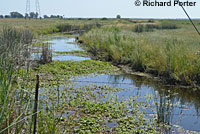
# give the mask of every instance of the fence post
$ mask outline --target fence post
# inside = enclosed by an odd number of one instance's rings
[[[36,134],[37,122],[37,113],[38,101],[38,97],[39,83],[39,75],[36,75],[36,85],[35,98],[34,110],[33,114],[34,113],[33,117],[34,115],[34,125],[33,134]]]

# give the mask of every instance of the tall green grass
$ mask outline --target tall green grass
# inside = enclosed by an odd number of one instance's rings
[[[94,22],[96,23],[86,24],[88,23],[83,24],[85,23],[81,24],[71,24],[67,23],[59,24],[55,26],[50,27],[42,29],[37,32],[40,34],[51,34],[56,33],[71,32],[78,33],[82,32],[81,33],[85,31],[89,31],[91,29],[95,27],[101,27],[101,24]]]
[[[17,29],[28,29],[32,31],[35,35],[40,34],[48,34],[60,32],[68,32],[68,30],[80,28],[80,30],[86,30],[91,28],[91,26],[94,27],[94,26],[98,27],[102,25],[104,25],[116,23],[114,20],[108,20],[94,19],[90,20],[86,19],[48,19],[37,19],[33,20],[17,19],[0,19],[0,30],[3,26],[7,25],[5,26],[13,27]]]
[[[12,128],[14,127],[9,127],[13,123],[16,122],[24,116],[30,104],[30,96],[31,95],[26,92],[26,82],[28,78],[28,75],[29,65],[26,59],[27,59],[29,55],[28,50],[28,44],[32,42],[33,36],[31,32],[27,30],[21,31],[15,30],[17,29],[7,28],[3,28],[3,29],[0,33],[0,130],[2,130],[8,127],[9,128],[4,131],[4,133],[13,133]],[[15,133],[18,133],[23,126],[24,122],[20,123],[15,125]]]
[[[142,71],[155,74],[153,75],[163,76],[167,78],[171,82],[181,82],[185,84],[194,84],[199,83],[200,65],[200,56],[196,53],[200,46],[196,45],[198,44],[197,40],[194,44],[190,44],[189,45],[190,41],[186,42],[185,43],[182,39],[172,38],[168,35],[164,38],[160,35],[155,33],[147,34],[149,33],[139,34],[134,33],[130,30],[131,31],[120,29],[117,27],[106,27],[102,28],[94,29],[86,33],[80,38],[84,43],[86,47],[87,51],[91,52],[94,56],[98,58],[98,59],[111,61],[116,64],[130,65],[134,70],[138,71]],[[190,42],[194,42],[192,38]]]
[[[135,26],[132,31],[135,32],[139,33],[144,32],[153,32],[155,29],[160,30],[169,30],[178,29],[179,28],[176,24],[170,23],[163,23],[159,24],[139,24],[135,25]]]

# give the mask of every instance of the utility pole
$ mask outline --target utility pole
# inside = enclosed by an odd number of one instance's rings
[[[38,17],[41,17],[40,9],[40,5],[39,0],[35,0],[36,9],[36,13],[38,13]]]
[[[35,0],[35,13],[38,14],[38,17],[41,17],[40,6],[39,0]],[[26,0],[26,15],[30,15],[31,9],[31,0]]]
[[[26,0],[26,14],[30,14],[30,0]]]

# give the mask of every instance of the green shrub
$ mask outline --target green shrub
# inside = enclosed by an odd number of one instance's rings
[[[141,24],[139,24],[135,26],[133,30],[133,32],[135,32],[140,33],[145,31],[145,26]]]
[[[167,29],[171,30],[174,29],[178,29],[179,28],[176,24],[166,23],[160,23],[162,24],[157,25],[159,24],[145,24],[147,25],[141,24],[135,25],[134,30],[133,28],[133,32],[139,33],[146,32],[151,32],[155,30],[153,29],[163,30]]]
[[[104,17],[100,20],[108,20],[108,18]]]
[[[178,26],[176,24],[166,23],[162,23],[160,27],[160,29],[178,29]]]

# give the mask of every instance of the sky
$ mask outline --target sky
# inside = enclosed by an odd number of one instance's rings
[[[122,18],[177,18],[175,19],[187,18],[182,9],[180,6],[164,7],[152,7],[136,6],[134,5],[135,1],[136,0],[40,0],[40,6],[41,14],[42,16],[46,14],[49,15],[53,14],[58,15],[64,15],[64,17],[69,18],[103,18],[101,17],[115,18],[117,14],[121,15]],[[1,0],[0,5],[0,14],[4,14],[2,15],[8,14],[13,11],[17,11],[21,13],[25,14],[26,4],[26,0]],[[197,5],[192,7],[185,7],[188,13],[191,17],[192,18],[200,18],[200,1],[198,0],[188,0],[190,1],[197,2]],[[31,11],[35,11],[35,0],[30,0],[31,2]],[[168,0],[157,0],[158,1],[170,1]],[[180,0],[183,1],[188,1],[186,0]],[[151,0],[151,1],[155,1],[155,0]]]

